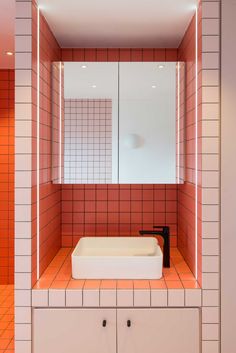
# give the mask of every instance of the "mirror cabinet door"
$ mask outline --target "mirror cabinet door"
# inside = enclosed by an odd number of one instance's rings
[[[184,88],[185,84],[184,75],[185,68],[183,63],[170,62],[166,63],[150,62],[54,62],[52,68],[52,97],[53,131],[52,179],[54,183],[75,184],[150,183],[180,183],[184,181]]]

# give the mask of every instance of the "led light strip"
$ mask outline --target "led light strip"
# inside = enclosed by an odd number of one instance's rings
[[[59,182],[61,185],[62,181],[62,143],[62,64],[60,61],[59,66]]]
[[[39,279],[40,271],[40,10],[38,6],[37,9],[37,145],[36,168],[36,221],[36,228],[37,248],[37,279]]]
[[[177,66],[177,86],[178,84],[177,91],[177,183],[181,182],[180,181],[180,64],[178,61]]]
[[[198,278],[198,7],[196,7],[195,16],[195,276],[197,280]]]

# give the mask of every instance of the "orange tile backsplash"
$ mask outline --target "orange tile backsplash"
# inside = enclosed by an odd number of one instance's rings
[[[138,231],[142,229],[152,229],[153,225],[157,225],[161,224],[170,226],[171,242],[171,246],[177,247],[177,189],[176,185],[128,185],[62,185],[62,246],[72,247],[75,246],[81,236],[134,236],[139,234]]]
[[[0,70],[0,172],[1,170],[0,177],[0,284],[12,284],[14,281],[14,80],[15,82],[14,70]]]
[[[74,248],[61,248],[35,285],[33,289],[117,289],[147,289],[182,288],[200,288],[194,277],[190,269],[187,265],[177,248],[171,248],[171,268],[163,268],[163,277],[159,280],[103,280],[105,279],[97,280],[78,280],[72,279],[71,266],[71,254]]]

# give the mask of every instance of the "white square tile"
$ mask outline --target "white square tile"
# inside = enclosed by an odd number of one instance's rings
[[[211,307],[214,306],[219,306],[219,291],[217,290],[203,290],[202,293],[203,302],[203,306]]]
[[[15,222],[15,238],[31,238],[31,222]]]
[[[215,1],[211,1],[213,2],[203,2],[202,5],[202,18],[219,18],[220,16],[220,9],[219,2]]]
[[[31,53],[23,53],[17,52],[15,55],[15,69],[31,69],[32,67],[32,57]]]
[[[205,323],[219,323],[219,308],[217,307],[203,307],[202,310],[202,322]]]
[[[203,341],[202,344],[202,353],[219,353],[220,351],[219,346],[220,348],[220,344],[219,341]]]
[[[219,274],[217,273],[203,273],[202,276],[202,288],[205,289],[219,289]]]
[[[15,36],[15,51],[18,52],[31,52],[32,50],[32,37],[27,35],[17,35],[19,36]],[[17,81],[17,85],[19,84]]]
[[[32,14],[32,5],[31,1],[27,2],[20,2],[16,1],[15,10],[16,14],[16,18],[31,18]]]
[[[16,18],[15,21],[15,31],[16,35],[31,35],[32,33],[32,19],[30,18]]]
[[[56,307],[65,307],[65,290],[63,289],[49,289],[49,306]]]
[[[15,340],[15,353],[32,353],[31,346],[31,340],[25,341],[19,340]]]
[[[220,33],[220,23],[219,19],[204,19],[203,17],[202,22],[202,35],[219,35]]]
[[[219,272],[220,269],[219,264],[219,256],[202,256],[202,271],[205,272]]]
[[[219,221],[219,206],[217,205],[203,205],[202,208],[202,221],[215,222]]]
[[[15,255],[18,256],[23,255],[30,256],[31,254],[31,250],[32,245],[31,243],[31,239],[15,239]]]
[[[219,70],[202,70],[202,85],[205,86],[218,86],[219,84],[219,79],[220,75],[219,74]]]
[[[201,139],[202,145],[202,153],[206,153],[206,154],[210,153],[214,153],[219,154],[220,152],[219,138],[217,137],[204,137]]]
[[[27,121],[18,120],[15,124],[15,136],[18,137],[31,137],[32,133],[32,123],[26,120]]]
[[[15,289],[31,289],[31,273],[15,273]]]
[[[66,292],[66,306],[69,307],[74,307],[72,306],[78,307],[82,306],[82,289],[70,289],[72,290],[67,289]]]
[[[218,340],[219,338],[219,324],[203,324],[202,327],[202,339],[205,340]]]
[[[123,307],[121,306],[127,307],[131,306],[131,308],[134,304],[133,291],[132,289],[118,289],[117,292],[117,306]]]
[[[32,175],[31,171],[15,171],[15,187],[18,188],[22,188],[26,187],[26,188],[31,186],[32,176]],[[24,219],[20,219],[21,223],[23,220]],[[23,217],[27,219],[27,216],[25,216]]]
[[[19,323],[31,324],[31,307],[16,307],[15,310],[15,315],[14,319],[16,324]]]
[[[203,120],[202,123],[202,136],[207,137],[218,137],[219,135],[219,121],[217,120]]]
[[[116,306],[116,290],[114,289],[100,289],[100,306],[103,307],[109,307]]]
[[[18,340],[30,340],[31,338],[31,324],[17,324],[16,322],[15,326],[15,330],[14,335],[15,333],[15,339]]]
[[[202,222],[202,238],[219,238],[220,229],[220,225],[219,222]]]
[[[31,121],[32,115],[32,105],[28,103],[23,103],[19,104],[15,104],[15,120],[27,120]],[[22,71],[21,70],[15,70],[16,76],[19,74],[17,73]],[[32,71],[30,70],[26,70],[30,72]],[[26,71],[24,70],[23,70],[24,72]],[[20,73],[19,75],[21,75]]]
[[[84,289],[83,292],[83,306],[86,307],[98,307],[99,305],[99,290],[97,289]]]
[[[202,160],[202,170],[205,171],[216,171],[220,170],[220,156],[217,154],[205,154],[201,156]]]
[[[18,86],[31,86],[32,84],[32,71],[30,70],[15,70],[15,85]],[[28,37],[23,36],[18,38],[30,38],[32,37]]]
[[[49,296],[48,289],[42,289],[38,290],[34,289],[32,291],[32,306],[35,307],[47,307],[48,305]]]
[[[184,289],[169,289],[168,292],[168,305],[169,307],[174,306],[180,307],[184,306],[184,297],[185,297],[184,293]]]
[[[155,290],[151,290],[151,306],[154,307],[163,307],[167,306],[167,290],[165,289],[159,289]]]
[[[150,290],[142,289],[134,289],[134,306],[139,307],[150,307],[151,305],[151,303]]]
[[[219,103],[219,87],[217,86],[211,87],[203,86],[202,89],[202,103]]]
[[[202,106],[202,119],[204,120],[208,120],[212,119],[214,120],[219,119],[220,114],[219,105],[218,103],[203,103]]]
[[[219,255],[219,240],[217,239],[203,239],[202,242],[202,255]]]
[[[207,35],[209,36],[202,36],[202,52],[219,52],[220,48],[220,36],[216,35],[214,36],[210,35],[212,36]]]
[[[29,290],[17,290],[16,288],[15,293],[15,306],[19,306],[24,307],[31,306],[31,289]]]
[[[191,306],[200,307],[201,305],[201,290],[197,289],[185,289],[185,306]]]
[[[15,272],[21,273],[21,272],[25,273],[26,272],[31,272],[31,263],[32,259],[31,256],[19,256],[15,255]],[[15,241],[18,240],[17,238]]]
[[[220,67],[219,54],[217,53],[202,53],[202,69],[219,69]]]

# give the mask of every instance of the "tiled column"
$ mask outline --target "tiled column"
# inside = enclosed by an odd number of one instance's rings
[[[201,124],[201,129],[200,136],[202,144],[201,167],[202,171],[201,190],[202,209],[201,216],[202,225],[201,234],[202,256],[202,281],[203,297],[202,320],[202,353],[219,353],[220,330],[219,325],[219,255],[220,205],[219,201],[220,187],[220,167],[219,163],[220,157],[220,99],[219,95],[220,77],[220,48],[219,44],[220,40],[220,1],[208,1],[202,0],[202,70],[201,74],[202,80],[202,85]]]
[[[15,353],[31,353],[31,273],[32,221],[32,138],[32,114],[33,112],[32,99],[32,1],[16,1],[15,40],[15,134],[15,145],[16,149],[15,160]]]

